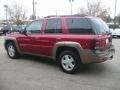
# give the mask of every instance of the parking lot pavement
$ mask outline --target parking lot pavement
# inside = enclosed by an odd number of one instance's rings
[[[82,68],[80,72],[76,74],[72,75],[67,74],[62,72],[59,68],[54,61],[48,59],[32,56],[24,56],[18,59],[13,60],[9,58],[8,57],[4,49],[3,43],[4,37],[0,37],[0,90],[120,90],[120,39],[115,39],[113,40],[113,44],[114,44],[116,49],[116,53],[114,59],[102,63],[96,64],[88,65]]]

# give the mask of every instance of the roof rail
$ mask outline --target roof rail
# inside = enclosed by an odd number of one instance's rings
[[[71,16],[75,17],[74,16],[80,17],[84,17],[89,15],[79,14],[75,14],[73,15],[62,15],[58,16],[56,15],[52,15],[44,17],[44,18],[48,18],[57,17],[73,17]]]
[[[45,18],[55,17],[59,17],[55,15],[52,15],[44,17]]]

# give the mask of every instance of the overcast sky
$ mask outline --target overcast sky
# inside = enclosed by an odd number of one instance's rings
[[[50,15],[54,15],[56,14],[56,10],[57,10],[57,14],[60,15],[66,15],[70,14],[70,5],[69,0],[35,0],[35,2],[37,2],[36,8],[37,12],[36,14],[38,14],[36,15],[42,17]],[[23,7],[27,9],[27,16],[30,17],[28,16],[32,15],[32,0],[0,0],[0,19],[5,19],[5,8],[3,7],[6,3],[8,5],[12,5],[12,4],[17,2],[18,3],[21,5],[23,5]],[[74,0],[73,7],[73,14],[77,13],[78,12],[78,8],[81,7],[85,7],[85,4],[87,0]],[[113,18],[114,14],[114,8],[115,0],[102,0],[103,4],[107,7],[110,8],[110,14]],[[119,14],[120,12],[120,0],[117,0],[117,14]]]

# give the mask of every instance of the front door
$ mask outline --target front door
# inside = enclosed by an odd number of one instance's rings
[[[24,52],[36,54],[38,54],[38,50],[39,51],[41,47],[40,48],[40,43],[37,43],[36,39],[38,39],[42,34],[41,29],[42,31],[41,27],[42,29],[42,20],[38,20],[31,23],[31,24],[26,27],[26,35],[22,38],[24,39],[22,39],[24,43],[23,47],[25,51],[22,52]]]

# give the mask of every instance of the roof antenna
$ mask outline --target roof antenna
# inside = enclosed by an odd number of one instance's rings
[[[71,5],[71,15],[72,17],[73,9],[73,5],[72,5],[74,1],[75,0],[69,0],[69,1]]]

